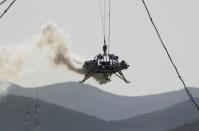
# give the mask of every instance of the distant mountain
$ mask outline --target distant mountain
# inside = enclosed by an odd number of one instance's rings
[[[73,82],[69,82],[67,83],[63,83],[45,86],[39,88],[39,95],[40,99],[45,101],[51,103],[68,108],[81,112],[106,120],[119,120],[124,119],[143,114],[163,109],[173,105],[187,100],[187,97],[184,90],[176,91],[154,95],[134,97],[121,96],[112,94],[101,90],[100,89],[86,84],[82,84]],[[35,89],[22,88],[14,84],[10,87],[9,94],[31,97],[35,97]],[[199,96],[199,89],[195,88],[191,88],[191,92],[196,96]],[[121,90],[123,89],[121,86]]]
[[[197,111],[194,106],[187,101],[188,102],[183,102],[179,104],[177,104],[173,106],[163,110],[145,114],[140,116],[134,117],[129,119],[118,121],[116,121],[112,122],[112,123],[122,127],[129,128],[129,129],[132,128],[133,130],[134,131],[164,131],[192,121],[199,119],[199,116]],[[199,99],[197,99],[198,104],[199,103]],[[182,130],[175,130],[178,131],[184,131]],[[191,130],[186,130],[189,131],[193,131]]]
[[[199,131],[199,120],[193,122],[192,123],[186,124],[185,124],[174,129],[168,130],[169,131]]]
[[[40,130],[43,131],[126,131],[125,128],[121,128],[111,124],[103,120],[98,119],[98,118],[87,115],[74,111],[58,106],[48,103],[41,101],[39,101],[40,105],[40,126],[41,126]],[[22,131],[24,130],[24,126],[25,112],[29,109],[33,110],[34,108],[33,107],[34,99],[19,96],[9,95],[8,95],[0,101],[0,130],[3,131]],[[31,125],[28,127],[32,127]]]

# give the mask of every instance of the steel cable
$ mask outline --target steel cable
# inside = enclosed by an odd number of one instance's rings
[[[9,5],[0,16],[0,19],[2,19],[2,18],[7,12],[16,1],[17,0],[13,0]]]
[[[197,103],[192,95],[190,91],[187,87],[185,82],[180,74],[180,73],[171,56],[165,44],[164,43],[164,42],[158,30],[156,25],[155,24],[153,20],[150,12],[146,4],[145,0],[142,0],[142,4],[143,3],[148,15],[151,22],[155,30],[162,45],[164,49],[165,50],[168,57],[175,70],[178,77],[181,82],[182,83],[185,90],[188,96],[191,101],[195,106],[198,112],[199,112],[199,107]]]

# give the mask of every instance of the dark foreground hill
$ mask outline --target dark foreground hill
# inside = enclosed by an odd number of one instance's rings
[[[97,118],[92,116],[86,115],[82,113],[78,112],[59,106],[42,101],[39,101],[40,105],[40,111],[41,130],[44,131],[68,131],[66,130],[73,131],[163,131],[177,127],[183,124],[188,123],[197,119],[198,119],[198,114],[191,104],[188,102],[184,102],[163,110],[151,113],[149,113],[129,119],[125,120],[108,122]],[[25,117],[25,111],[30,108],[33,113],[33,105],[35,101],[34,99],[21,96],[8,95],[0,101],[0,130],[5,131],[23,131],[24,125],[23,125]],[[189,129],[189,125],[186,131],[193,131]],[[177,129],[173,131],[182,131]],[[178,128],[181,129],[181,127]],[[197,127],[197,122],[196,125]]]
[[[82,84],[74,82],[69,82],[67,83],[63,83],[45,86],[39,88],[39,93],[40,99],[50,103],[56,104],[70,109],[85,113],[89,115],[96,116],[99,118],[106,120],[117,120],[124,119],[155,111],[160,110],[181,102],[188,100],[184,90],[175,91],[171,92],[154,95],[134,97],[121,96],[112,94],[101,90],[100,89],[86,84]],[[16,85],[12,85],[10,88],[9,94],[17,95],[21,96],[34,97],[34,89],[29,89],[20,87]],[[199,96],[199,89],[195,88],[191,88],[191,93],[192,91],[195,96]],[[123,87],[121,87],[121,90],[124,89]]]
[[[193,122],[192,123],[186,124],[185,124],[174,129],[168,130],[169,131],[199,131],[199,120]]]
[[[177,104],[169,108],[163,110],[145,114],[140,116],[135,117],[125,120],[112,122],[112,123],[122,127],[129,128],[133,129],[133,131],[163,131],[174,128],[183,124],[191,122],[195,120],[199,119],[199,116],[197,111],[193,105],[189,102],[188,101]],[[183,130],[175,130],[178,131],[185,131]],[[185,130],[188,131],[193,131],[191,130]],[[180,129],[184,128],[182,127],[183,128],[178,128]],[[199,129],[197,130],[198,131],[199,131]]]
[[[80,113],[58,106],[41,101],[39,101],[41,109],[40,115],[41,127],[41,131],[125,131],[125,129],[124,128],[120,128],[110,124],[107,122],[91,116]],[[24,124],[23,126],[25,116],[25,112],[28,108],[33,109],[33,107],[34,99],[32,99],[24,97],[11,95],[8,95],[0,101],[0,130],[3,131],[23,131],[24,129]],[[29,101],[30,105],[27,104]]]

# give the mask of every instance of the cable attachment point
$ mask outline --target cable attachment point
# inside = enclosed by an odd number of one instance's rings
[[[108,53],[107,52],[107,45],[105,44],[104,43],[103,48],[104,54]]]

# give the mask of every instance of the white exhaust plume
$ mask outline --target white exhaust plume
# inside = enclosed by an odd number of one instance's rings
[[[8,46],[3,46],[5,45],[0,46],[0,80],[13,81],[11,80],[18,76],[21,72],[34,70],[36,70],[31,68],[32,65],[47,64],[54,66],[64,65],[66,68],[79,74],[84,74],[84,75],[88,72],[82,67],[85,61],[86,60],[82,59],[77,55],[71,51],[70,46],[70,41],[64,30],[63,30],[59,28],[53,23],[48,23],[43,26],[41,31],[39,35],[38,35],[32,39],[21,43]],[[104,77],[100,75],[97,75],[93,77],[102,84],[107,82],[104,78]]]

